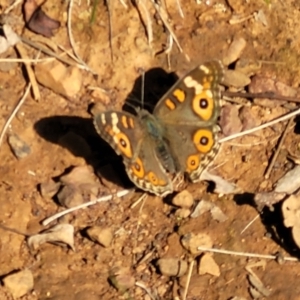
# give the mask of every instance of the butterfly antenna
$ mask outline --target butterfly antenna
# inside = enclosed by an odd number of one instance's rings
[[[143,69],[142,72],[142,79],[141,94],[141,107],[144,108],[144,99],[145,83],[145,73]]]

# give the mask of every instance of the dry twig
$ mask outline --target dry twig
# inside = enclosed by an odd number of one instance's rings
[[[122,190],[118,192],[117,191],[116,195],[108,195],[104,196],[92,201],[87,202],[77,206],[67,209],[56,214],[44,220],[42,223],[43,226],[46,226],[53,221],[67,214],[72,212],[89,206],[94,205],[98,203],[108,201],[112,199],[113,199],[114,196],[118,197],[122,197],[126,195],[132,191],[130,190]]]
[[[39,86],[38,86],[34,71],[33,70],[30,63],[25,62],[24,64],[29,80],[31,83],[33,95],[35,100],[39,101],[40,99],[40,95]],[[19,43],[15,46],[20,55],[22,59],[28,59],[27,52],[26,54],[26,50],[23,46],[22,43]]]
[[[6,122],[3,128],[2,129],[0,136],[0,148],[2,143],[2,142],[8,128],[12,120],[15,116],[18,111],[26,99],[31,87],[31,83],[29,83],[22,97],[17,105]]]
[[[274,120],[261,125],[242,132],[237,133],[227,137],[225,137],[219,140],[219,143],[222,143],[232,139],[240,137],[245,135],[250,134],[257,131],[271,126],[278,123],[289,119],[299,114],[300,114],[300,108],[298,109]]]
[[[268,167],[265,173],[265,179],[268,179],[272,170],[276,160],[278,156],[285,139],[289,128],[293,120],[293,118],[290,118],[288,122],[284,131],[281,138],[276,150]]]
[[[253,253],[245,252],[239,252],[227,250],[212,248],[198,247],[199,252],[200,251],[217,253],[231,255],[241,256],[258,258],[267,259],[273,259],[273,260],[277,259],[277,256],[273,255],[266,255]],[[290,261],[299,261],[299,259],[295,257],[283,257],[283,260]]]
[[[72,48],[75,55],[83,66],[86,67],[84,68],[93,74],[93,75],[97,75],[97,73],[90,69],[90,68],[82,59],[78,53],[76,49],[76,47],[72,32],[72,12],[73,4],[74,0],[70,0],[69,3],[68,12],[67,29],[70,43]]]
[[[194,266],[195,260],[193,259],[190,263],[188,272],[187,277],[187,278],[183,294],[182,299],[182,300],[186,300],[188,290],[191,278],[192,272]]]
[[[168,21],[167,12],[153,0],[151,0],[152,3],[160,17],[164,25],[170,33],[176,44],[180,52],[182,53],[183,51],[182,47],[181,47],[179,42],[171,26]]]

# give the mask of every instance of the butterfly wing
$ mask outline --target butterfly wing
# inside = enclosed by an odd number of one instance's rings
[[[220,109],[220,92],[218,86],[223,77],[223,65],[218,61],[211,61],[200,65],[191,71],[174,85],[155,107],[154,114],[165,126],[165,137],[169,142],[172,156],[177,164],[177,170],[187,173],[189,177],[193,182],[198,181],[201,173],[213,159],[218,151],[217,136],[218,126],[216,125]]]
[[[151,139],[147,130],[139,118],[126,112],[109,111],[95,115],[94,122],[97,131],[101,137],[113,147],[117,154],[122,155],[128,177],[140,188],[158,195],[163,196],[173,191],[173,185],[166,173],[160,162],[157,158],[155,150],[156,148],[155,141]]]

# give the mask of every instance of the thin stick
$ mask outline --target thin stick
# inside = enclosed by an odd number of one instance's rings
[[[146,18],[146,22],[143,21],[145,26],[146,26],[147,34],[148,43],[150,46],[153,41],[153,40],[152,21],[148,10],[144,2],[144,0],[139,0],[141,1],[136,1],[136,5],[138,9],[141,8],[144,12],[144,14]],[[141,17],[142,17],[142,13],[140,12]]]
[[[265,179],[268,179],[270,176],[270,174],[276,161],[280,151],[284,142],[289,128],[293,120],[293,118],[290,118],[288,122],[280,140],[276,150],[267,169],[265,173]]]
[[[278,95],[269,92],[259,93],[236,92],[232,92],[224,91],[226,92],[222,92],[221,94],[228,97],[237,97],[253,99],[254,98],[266,98],[280,100],[284,101],[300,103],[300,99],[294,97],[290,97]]]
[[[122,5],[127,9],[128,9],[128,7],[126,3],[125,4],[124,0],[119,0]]]
[[[30,82],[32,86],[32,90],[34,98],[37,101],[39,101],[41,97],[40,94],[39,87],[36,79],[35,74],[32,68],[30,63],[24,63],[27,74]],[[21,58],[25,59],[29,58],[27,56],[26,50],[21,42],[15,45],[15,46],[21,57]]]
[[[29,92],[31,87],[31,84],[30,81],[22,97],[17,105],[6,122],[3,128],[2,129],[0,136],[0,147],[1,147],[3,139],[10,124],[12,120],[15,116],[18,111],[24,102]]]
[[[132,209],[136,207],[139,203],[145,199],[147,199],[145,198],[149,195],[147,193],[143,193],[130,207]]]
[[[86,69],[86,67],[76,63],[72,62],[68,60],[63,57],[60,57],[59,55],[52,51],[40,45],[39,45],[32,41],[24,37],[19,37],[22,41],[24,43],[52,57],[53,57],[69,66],[75,66],[81,69]]]
[[[243,234],[255,221],[259,218],[259,214],[255,216],[244,228],[240,233],[241,234]]]
[[[114,0],[106,0],[107,7],[108,11],[109,25],[109,42],[111,53],[111,61],[113,64],[113,57],[114,57],[112,41],[113,31],[113,21],[112,23],[113,14],[112,1]]]
[[[253,253],[245,252],[239,252],[227,250],[212,248],[198,247],[198,250],[201,251],[217,253],[224,254],[240,256],[249,257],[259,258],[268,259],[277,259],[277,256],[273,255],[265,255]],[[283,260],[290,261],[299,261],[299,259],[295,257],[283,257]]]
[[[219,143],[222,143],[245,135],[250,134],[257,131],[271,126],[278,123],[289,119],[296,115],[300,114],[300,109],[297,109],[297,110],[278,118],[272,121],[266,123],[254,128],[238,133],[232,135],[227,137],[225,137],[219,140]]]
[[[150,288],[147,288],[144,283],[137,281],[136,280],[135,285],[141,288],[146,291],[146,292],[152,300],[156,300],[157,299],[151,292]]]
[[[44,220],[42,223],[43,226],[47,226],[47,225],[60,217],[72,212],[89,206],[94,205],[98,203],[107,201],[111,200],[114,196],[121,197],[125,196],[126,195],[133,190],[123,190],[118,192],[117,191],[116,195],[108,195],[104,196],[92,201],[87,202],[77,206],[67,209],[56,214]]]
[[[164,25],[168,30],[172,36],[180,52],[182,53],[183,51],[182,47],[181,47],[177,38],[173,30],[169,24],[167,20],[167,14],[165,10],[161,7],[153,0],[151,0],[152,3],[159,15]]]
[[[0,63],[3,62],[7,62],[24,63],[36,63],[40,62],[51,61],[55,59],[56,58],[49,57],[51,58],[34,59],[26,58],[28,59],[18,58],[0,58]]]
[[[187,278],[183,294],[182,299],[182,300],[186,300],[188,290],[191,278],[192,272],[194,266],[195,260],[193,259],[190,264],[189,266],[188,275],[187,273]]]
[[[75,42],[73,37],[71,25],[72,25],[72,15],[73,1],[75,0],[69,0],[68,14],[67,27],[68,34],[70,43],[72,48],[75,55],[83,66],[84,66],[86,70],[90,71],[93,75],[97,75],[97,73],[90,69],[89,65],[88,67],[87,65],[80,56],[77,51],[76,48]]]
[[[178,6],[179,13],[182,18],[184,18],[184,15],[180,4],[180,0],[176,0],[177,8]]]
[[[24,1],[22,0],[16,0],[12,5],[5,9],[5,12],[4,10],[3,15],[6,15],[7,14],[18,5]]]

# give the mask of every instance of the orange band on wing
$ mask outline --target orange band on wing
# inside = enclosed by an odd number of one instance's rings
[[[184,91],[180,89],[175,89],[177,90],[174,90],[173,94],[180,103],[181,101],[181,103],[185,101],[185,95]]]

